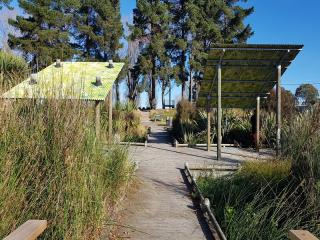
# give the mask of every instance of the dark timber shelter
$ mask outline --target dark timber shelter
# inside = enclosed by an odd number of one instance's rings
[[[201,84],[197,106],[202,107],[207,109],[208,117],[208,126],[207,149],[210,150],[210,118],[211,108],[217,108],[217,159],[221,161],[221,145],[222,141],[221,130],[222,108],[239,108],[246,109],[257,108],[256,127],[257,141],[255,146],[259,146],[260,100],[265,99],[272,89],[276,86],[277,107],[276,113],[277,135],[277,144],[276,149],[278,155],[281,148],[280,144],[281,136],[281,77],[303,47],[303,45],[285,45],[263,44],[215,44],[209,51],[207,63],[205,67],[204,78]]]

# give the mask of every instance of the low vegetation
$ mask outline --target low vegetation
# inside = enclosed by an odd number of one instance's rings
[[[146,127],[141,124],[141,114],[132,103],[129,102],[124,104],[117,104],[115,109],[113,111],[113,126],[115,133],[117,141],[132,142],[145,142],[147,138],[148,130]],[[107,111],[103,113],[107,115]]]
[[[114,217],[116,204],[123,195],[131,179],[133,172],[133,164],[130,162],[127,149],[119,146],[103,146],[95,137],[93,104],[78,101],[31,100],[1,101],[0,106],[0,213],[1,218],[0,227],[0,239],[4,237],[28,219],[48,219],[48,227],[41,239],[98,239],[106,223]],[[19,69],[24,69],[25,63],[18,58],[9,56],[2,66],[2,75],[0,93],[13,83],[24,79],[17,73]],[[107,132],[104,128],[102,132]]]
[[[166,118],[174,117],[176,113],[176,110],[174,109],[159,109],[155,110],[151,110],[149,114],[149,117],[152,121],[159,120],[163,122],[164,122],[168,119]],[[159,118],[160,116],[160,119],[156,119]]]
[[[126,149],[113,145],[104,151],[96,140],[92,121],[94,117],[90,110],[78,102],[60,102],[50,101],[40,102],[36,101],[16,103],[6,108],[5,112],[1,112],[0,125],[0,189],[1,193],[0,200],[2,220],[0,224],[0,236],[3,237],[23,222],[29,219],[47,219],[50,227],[45,231],[44,239],[96,239],[104,222],[110,217],[107,210],[117,201],[130,179],[133,169],[128,159],[128,153]]]
[[[22,78],[26,76],[29,71],[28,66],[25,60],[22,58],[6,52],[2,51],[0,51],[0,94],[14,86],[19,82],[20,82]]]
[[[320,234],[319,218],[320,214],[320,182],[318,154],[320,149],[320,142],[319,109],[313,109],[297,116],[285,127],[283,142],[283,153],[281,158],[267,162],[250,162],[245,164],[239,172],[233,175],[220,178],[206,177],[199,177],[198,183],[205,196],[209,198],[213,205],[213,210],[228,239],[234,240],[255,239],[286,239],[289,229],[307,229],[316,235]]]
[[[172,136],[181,143],[187,143],[191,144],[202,143],[206,143],[207,139],[207,113],[203,110],[198,109],[188,101],[182,99],[177,106],[177,111],[173,123]],[[239,109],[223,109],[222,130],[222,139],[223,143],[235,144],[244,147],[248,147],[253,146],[254,143],[252,133],[251,119],[252,113],[251,111],[246,111]],[[276,142],[275,135],[275,114],[272,113],[262,112],[261,117],[261,143],[265,146],[270,147],[274,147]],[[216,113],[213,109],[211,116],[211,142],[215,144],[217,140],[216,127]]]

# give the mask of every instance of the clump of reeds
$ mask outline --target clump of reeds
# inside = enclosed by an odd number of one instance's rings
[[[0,51],[0,94],[9,89],[21,81],[28,73],[29,72],[28,65],[24,59],[18,56],[13,55],[13,54],[2,51]]]
[[[130,178],[133,166],[128,162],[128,154],[127,150],[118,146],[111,146],[104,150],[96,140],[93,124],[94,115],[90,106],[79,101],[33,100],[18,100],[5,106],[7,107],[0,113],[0,212],[1,219],[0,226],[0,237],[4,237],[19,225],[29,219],[48,219],[48,227],[42,239],[97,239],[104,222],[108,217],[106,209],[118,199],[119,195]]]
[[[198,179],[198,183],[205,197],[210,198],[213,210],[228,239],[233,240],[262,239],[260,240],[283,239],[287,239],[288,232],[292,229],[306,229],[312,232],[316,235],[320,233],[319,220],[319,215],[320,211],[319,204],[311,204],[306,200],[306,196],[304,190],[304,182],[297,181],[291,174],[291,161],[275,160],[270,162],[254,162],[246,163],[239,172],[231,176],[219,178],[207,177]],[[319,201],[319,192],[316,197]]]

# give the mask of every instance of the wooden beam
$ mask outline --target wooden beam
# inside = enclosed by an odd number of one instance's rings
[[[99,139],[100,139],[100,133],[101,129],[100,120],[101,115],[100,112],[100,101],[96,100],[98,101],[95,101],[95,122],[96,138]]]
[[[302,230],[290,230],[289,233],[289,239],[292,240],[320,240],[308,231]]]
[[[112,87],[109,93],[109,106],[108,115],[109,113],[108,122],[108,136],[109,134],[108,139],[110,145],[112,142],[112,125],[113,127],[112,120],[113,122],[112,116],[113,100]]]
[[[47,221],[45,220],[28,220],[9,235],[3,239],[6,240],[35,240],[38,236],[42,234],[43,232],[47,227]]]

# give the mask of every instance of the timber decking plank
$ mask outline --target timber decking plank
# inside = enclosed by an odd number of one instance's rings
[[[320,240],[308,231],[304,230],[290,230],[289,233],[289,238],[292,240]]]
[[[4,240],[33,240],[35,239],[46,229],[47,225],[47,221],[45,220],[28,220],[23,224],[6,237],[5,236]]]

